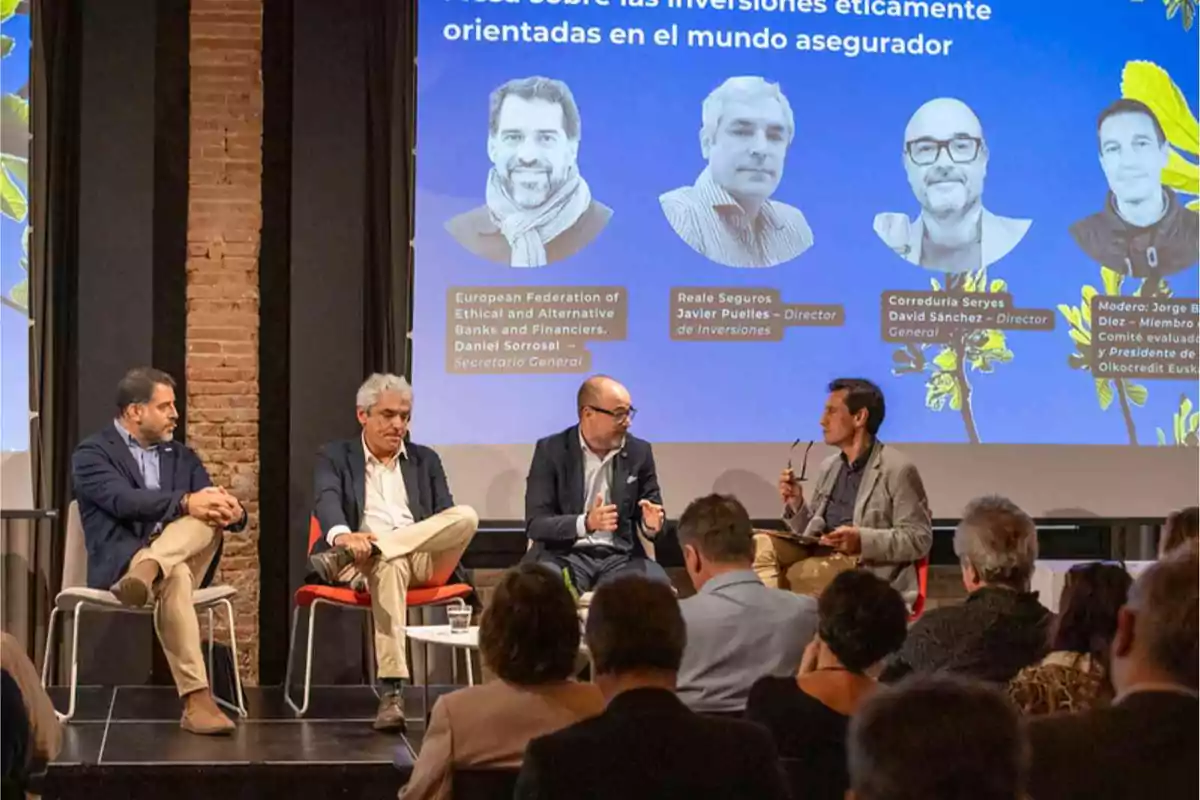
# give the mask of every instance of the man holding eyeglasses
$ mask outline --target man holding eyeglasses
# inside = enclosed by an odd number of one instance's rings
[[[526,483],[526,532],[532,543],[525,559],[540,562],[567,576],[578,593],[591,591],[601,582],[623,573],[635,572],[656,580],[669,581],[664,570],[648,556],[642,539],[653,540],[662,530],[665,518],[651,445],[627,433],[636,414],[628,390],[611,377],[599,375],[588,378],[577,391],[578,424],[537,442]]]
[[[884,212],[875,216],[874,229],[879,238],[903,259],[932,271],[953,274],[975,272],[1003,258],[1022,240],[1032,221],[1000,217],[983,207],[982,197],[989,156],[980,121],[968,105],[954,98],[938,98],[921,105],[906,127],[903,160],[910,185],[922,211],[913,221],[901,212]]]

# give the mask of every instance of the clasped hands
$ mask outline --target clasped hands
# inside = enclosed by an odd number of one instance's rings
[[[244,511],[238,499],[222,487],[210,486],[186,496],[186,513],[190,516],[210,525],[224,527],[241,521]]]
[[[585,518],[585,529],[589,532],[611,532],[617,530],[619,522],[618,508],[615,504],[605,503],[602,493],[597,495]],[[641,511],[643,527],[646,532],[652,535],[657,534],[663,527],[665,512],[663,506],[656,504],[649,500],[643,498],[638,504]]]

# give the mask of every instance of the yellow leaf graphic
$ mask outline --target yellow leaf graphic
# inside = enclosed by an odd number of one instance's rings
[[[1131,61],[1126,64],[1122,74],[1121,92],[1124,97],[1138,100],[1149,106],[1159,121],[1171,144],[1193,155],[1200,154],[1200,123],[1189,107],[1186,98],[1164,70],[1155,63],[1144,61]]]
[[[1200,166],[1185,159],[1172,149],[1169,153],[1168,162],[1162,173],[1162,180],[1164,184],[1186,194],[1193,195],[1200,195]]]

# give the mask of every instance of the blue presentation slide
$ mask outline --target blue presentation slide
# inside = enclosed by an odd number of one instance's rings
[[[639,412],[634,432],[655,442],[778,442],[810,437],[832,378],[867,377],[887,395],[887,440],[931,443],[1196,445],[1200,359],[1197,197],[1200,187],[1196,3],[1116,0],[1084,4],[1018,0],[423,0],[419,5],[413,353],[417,437],[435,445],[529,443],[573,421],[575,388],[588,373],[606,373],[626,383]]]

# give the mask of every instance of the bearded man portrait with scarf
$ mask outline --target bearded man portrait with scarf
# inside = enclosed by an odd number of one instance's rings
[[[485,205],[451,218],[444,227],[467,250],[483,258],[515,268],[541,267],[569,257],[590,243],[605,228],[613,210],[593,199],[588,185],[579,172],[577,162],[581,130],[579,110],[568,86],[560,80],[537,76],[510,80],[490,94],[488,154],[493,166],[487,179]]]

